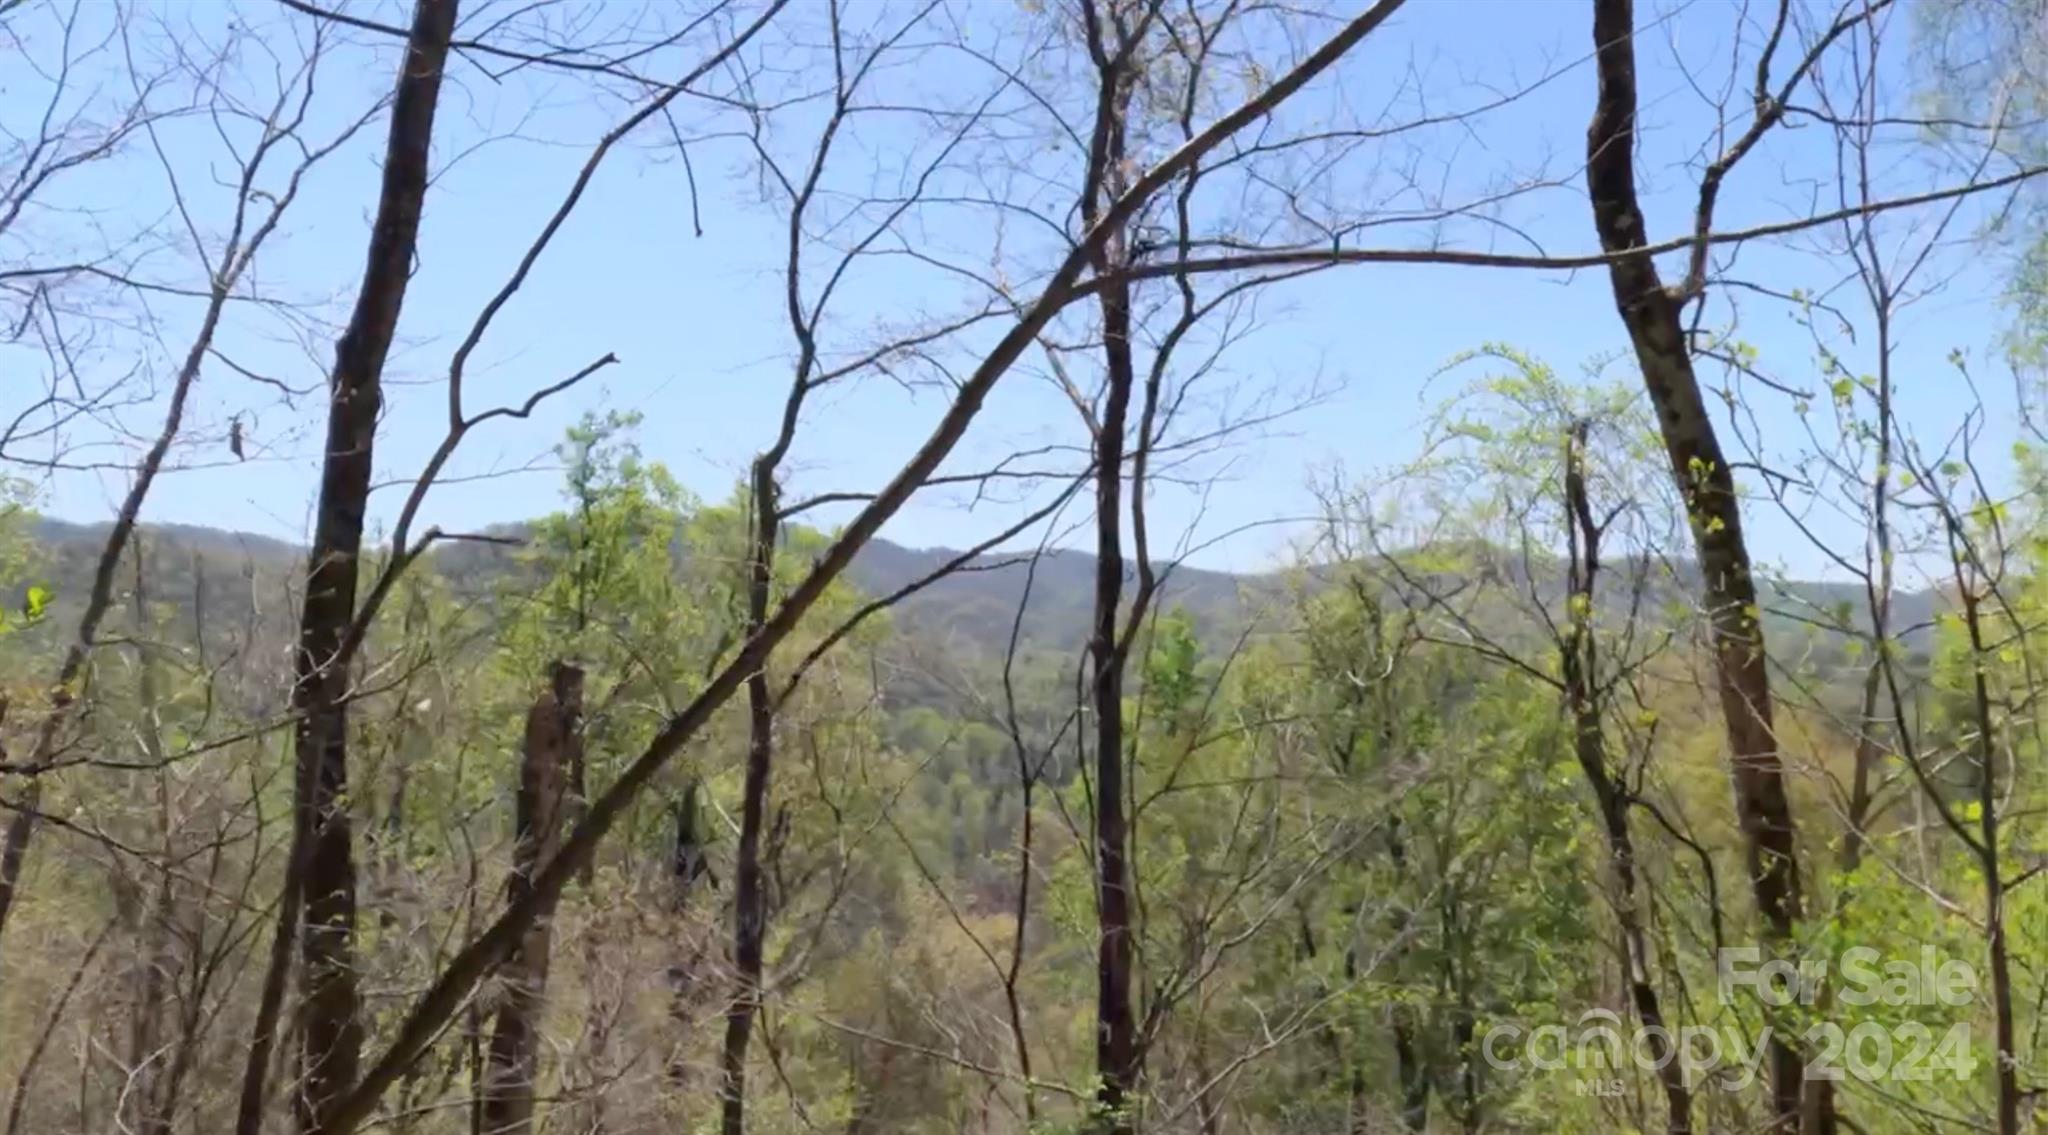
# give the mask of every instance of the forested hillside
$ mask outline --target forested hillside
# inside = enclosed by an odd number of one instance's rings
[[[1373,1135],[1515,1132],[1818,1135],[2048,1131],[2048,636],[2048,433],[2042,433],[2048,9],[2036,0],[1270,4],[1238,0],[113,2],[0,1],[0,1110],[0,1135],[845,1133]]]
[[[995,551],[982,553],[908,594],[891,608],[896,623],[929,650],[991,660],[1008,652],[1013,631],[1020,649],[1071,658],[1085,637],[1097,564],[1088,551],[1055,548],[1041,552]],[[234,592],[263,608],[288,613],[292,602],[290,579],[306,550],[272,537],[187,525],[145,526],[136,536],[158,590],[176,607],[204,607],[204,595]],[[1205,644],[1221,648],[1249,628],[1279,633],[1294,592],[1327,588],[1337,574],[1321,563],[1242,576],[1175,563],[1159,588],[1159,603],[1184,612]],[[1853,617],[1844,626],[1863,626],[1856,584],[1767,578],[1766,617],[1782,630],[1771,643],[1793,656],[1839,647],[1839,636],[1801,632],[1801,620],[1848,605]],[[54,578],[77,578],[87,573],[104,545],[107,527],[37,517],[29,533],[30,556],[13,574],[11,598],[21,604],[29,586]],[[522,550],[534,537],[533,524],[504,524],[491,530],[500,543],[442,549],[420,565],[473,595],[488,596],[521,570]],[[912,587],[967,554],[952,548],[911,549],[878,538],[863,547],[847,569],[847,580],[864,595],[881,598]],[[1939,600],[1933,592],[1902,590],[1891,601],[1910,645],[1924,644]],[[84,596],[52,592],[42,635],[54,634]],[[1671,566],[1669,599],[1697,584],[1696,568],[1682,562]],[[679,571],[688,549],[677,547]]]

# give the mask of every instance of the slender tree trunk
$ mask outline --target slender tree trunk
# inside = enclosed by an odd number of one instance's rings
[[[559,661],[550,666],[549,685],[529,710],[516,804],[514,863],[507,885],[508,903],[519,901],[530,893],[533,875],[557,852],[561,838],[565,784],[575,749],[582,744],[583,670]],[[492,1135],[527,1135],[533,1128],[540,1018],[545,1004],[552,934],[551,916],[537,919],[502,970],[505,991],[487,1053],[483,1125]]]
[[[482,1135],[485,1131],[484,1108],[488,1093],[486,1085],[486,1066],[484,1054],[484,1040],[486,1027],[481,1006],[473,999],[465,1011],[464,1040],[464,1059],[468,1069],[471,1097],[467,1115],[469,1135]]]
[[[1125,653],[1119,640],[1119,615],[1125,562],[1121,541],[1123,440],[1133,380],[1128,338],[1131,327],[1128,289],[1113,286],[1104,290],[1103,309],[1109,374],[1096,446],[1096,575],[1090,651],[1093,669],[1091,696],[1095,730],[1095,814],[1094,833],[1099,926],[1097,1025],[1098,1102],[1110,1131],[1121,1134],[1132,1130],[1128,1099],[1136,1084],[1138,1053],[1131,990],[1134,943],[1126,858],[1128,837],[1124,778],[1123,687]]]
[[[1732,475],[1702,397],[1682,321],[1683,297],[1664,286],[1652,256],[1634,251],[1649,243],[1637,192],[1634,164],[1636,95],[1633,0],[1594,0],[1594,35],[1600,92],[1588,135],[1587,183],[1599,239],[1610,254],[1610,283],[1660,426],[1674,480],[1686,499],[1703,583],[1740,827],[1745,839],[1752,894],[1766,933],[1780,950],[1790,945],[1801,913],[1801,883],[1795,845],[1796,832],[1777,743],[1757,595]],[[1797,1127],[1804,1076],[1802,1056],[1782,1027],[1771,1033],[1772,1130],[1789,1131]]]
[[[138,701],[142,717],[138,731],[151,766],[158,852],[163,858],[156,868],[150,900],[141,913],[136,932],[135,964],[141,967],[130,1027],[127,1063],[134,1081],[123,1097],[122,1128],[152,1132],[169,1129],[170,1117],[157,1115],[152,1105],[157,1095],[162,1039],[159,1028],[167,979],[178,967],[170,929],[177,914],[177,877],[169,865],[175,861],[177,851],[170,799],[169,771],[159,722],[160,698],[149,618],[148,582],[143,541],[134,544],[135,582],[131,597],[135,626]],[[196,952],[200,938],[195,936],[192,946]]]
[[[1095,749],[1094,850],[1098,910],[1097,1103],[1103,1128],[1114,1135],[1133,1131],[1132,1098],[1139,1075],[1140,1056],[1131,990],[1134,947],[1129,879],[1123,717],[1124,668],[1128,643],[1120,640],[1119,619],[1125,563],[1122,529],[1125,433],[1136,376],[1131,339],[1133,316],[1130,284],[1112,280],[1099,290],[1106,382],[1094,431],[1096,570],[1089,648]],[[1126,124],[1132,92],[1130,62],[1139,33],[1127,28],[1115,2],[1100,12],[1092,1],[1083,6],[1091,52],[1098,72],[1098,107],[1082,200],[1084,218],[1093,226],[1120,188],[1126,156]],[[1127,234],[1118,230],[1090,251],[1093,269],[1101,277],[1127,262]],[[1134,497],[1144,491],[1140,482],[1132,487]]]
[[[1987,911],[1986,945],[1991,967],[1991,984],[1995,1019],[1996,1101],[1999,1135],[2019,1135],[2021,1091],[2018,1086],[2014,994],[2005,924],[2004,882],[2000,877],[1994,843],[1989,843],[1993,851],[1983,857]],[[1986,839],[1995,839],[1995,824],[1986,822]]]
[[[1871,660],[1866,668],[1859,701],[1859,728],[1853,759],[1851,788],[1837,864],[1844,882],[1835,889],[1833,919],[1839,933],[1847,930],[1854,893],[1854,877],[1863,862],[1878,787],[1874,782],[1889,751],[1878,712],[1887,669],[1895,570],[1889,515],[1892,498],[1894,422],[1892,360],[1892,286],[1870,242],[1867,222],[1862,236],[1872,258],[1859,261],[1873,299],[1877,380],[1877,423],[1871,493],[1869,562],[1876,578],[1866,578],[1866,603],[1870,619]],[[1835,1135],[1836,1086],[1833,1080],[1817,1079],[1809,1083],[1802,1122],[1813,1135]],[[1820,1012],[1827,1013],[1835,1002],[1835,986],[1823,975],[1816,1000]]]
[[[759,1006],[767,905],[762,856],[762,846],[773,757],[774,705],[764,658],[746,678],[749,742],[744,777],[741,828],[735,861],[734,900],[735,933],[734,958],[736,988],[729,1006],[721,1063],[721,1121],[723,1135],[743,1135],[745,1124],[745,1065],[754,1016]],[[746,638],[754,640],[765,626],[771,589],[779,505],[774,470],[781,453],[773,452],[756,459],[753,474],[753,527],[748,560]]]
[[[1978,838],[1974,847],[1984,890],[1986,947],[1990,966],[1994,1022],[1997,1129],[1999,1135],[2018,1135],[2021,1092],[2018,1085],[2013,986],[2005,923],[2005,882],[2000,861],[2001,820],[1997,787],[1995,725],[1985,659],[1989,653],[1981,618],[1982,595],[1962,576],[1962,556],[1957,557],[1957,581],[1973,656],[1973,706],[1976,719]],[[1954,520],[1950,521],[1952,546],[1960,544]]]
[[[1571,717],[1576,757],[1595,797],[1614,872],[1614,910],[1622,937],[1631,1003],[1651,1042],[1651,1050],[1667,1102],[1666,1130],[1672,1135],[1691,1133],[1690,1096],[1681,1062],[1677,1060],[1652,974],[1653,965],[1638,905],[1638,880],[1626,789],[1610,770],[1607,759],[1596,642],[1590,621],[1595,608],[1602,528],[1590,505],[1583,466],[1588,429],[1583,421],[1574,424],[1566,440],[1564,487],[1569,524],[1568,593],[1572,615],[1560,659],[1565,701]]]
[[[154,968],[160,942],[149,932],[159,900],[157,884],[170,857],[164,830],[152,830],[145,845],[165,856],[161,864],[139,858],[132,866],[120,858],[109,863],[105,882],[114,917],[126,945],[117,968],[122,983],[134,989],[128,1008],[127,1046],[115,1059],[128,1078],[114,1122],[132,1130],[137,1124],[143,1089],[145,1053],[154,1047],[156,1016],[153,1004],[161,994],[160,983],[151,980],[162,972]],[[121,730],[142,737],[155,693],[149,650],[152,637],[146,624],[145,541],[138,537],[133,541],[128,642],[135,666],[136,721],[122,723]],[[143,796],[145,776],[136,777],[132,786],[138,794],[128,805],[147,820],[156,820],[157,809]]]
[[[2014,992],[2006,933],[2004,881],[1998,871],[1996,820],[1986,818],[1981,823],[1988,850],[1982,857],[1981,870],[1985,876],[1986,908],[1986,948],[1989,956],[1994,1017],[1996,1108],[1999,1135],[2020,1135],[2020,1090],[2018,1086]],[[1991,794],[1987,788],[1978,801],[1987,818],[1993,814],[1994,806],[1988,799]]]
[[[1027,1130],[1038,1121],[1037,1095],[1019,988],[1030,918],[1030,884],[1034,863],[1034,791],[1037,774],[1020,742],[1018,748],[1020,783],[1022,799],[1012,953],[1003,981],[1006,1010],[1018,1067],[1024,1118]],[[1009,689],[1006,663],[1006,694]]]
[[[238,1111],[238,1135],[260,1132],[267,1074],[294,936],[300,949],[306,998],[301,1055],[302,1075],[294,1106],[299,1129],[309,1135],[331,1130],[331,1104],[345,1097],[357,1079],[363,1033],[354,957],[355,873],[347,791],[347,670],[336,658],[354,618],[365,510],[370,487],[382,374],[410,277],[429,169],[432,126],[458,0],[418,0],[392,107],[379,203],[357,303],[336,351],[322,479],[301,616],[292,699],[296,769],[293,842]]]

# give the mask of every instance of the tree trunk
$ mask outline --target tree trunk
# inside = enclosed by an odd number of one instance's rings
[[[1633,0],[1595,0],[1593,25],[1600,93],[1588,135],[1587,183],[1599,238],[1608,254],[1611,286],[1657,417],[1674,479],[1686,499],[1704,590],[1740,827],[1745,838],[1752,893],[1766,933],[1780,949],[1791,943],[1801,912],[1801,884],[1795,849],[1796,832],[1777,743],[1757,597],[1732,474],[1701,395],[1681,318],[1683,298],[1664,286],[1652,256],[1636,251],[1648,244],[1634,173],[1636,94]],[[1797,1126],[1803,1078],[1803,1059],[1782,1028],[1771,1033],[1773,1131],[1789,1131]]]
[[[1090,653],[1093,665],[1092,702],[1095,730],[1095,848],[1099,926],[1097,1028],[1098,1102],[1113,1132],[1131,1131],[1127,1099],[1136,1082],[1136,1031],[1130,991],[1133,960],[1132,928],[1126,859],[1128,824],[1125,808],[1123,720],[1123,652],[1118,641],[1118,620],[1124,562],[1120,534],[1122,443],[1132,378],[1126,342],[1122,352],[1111,348],[1112,361],[1121,353],[1126,365],[1112,363],[1096,454],[1097,567]],[[1128,295],[1115,303],[1105,290],[1105,331],[1112,338],[1129,335]]]
[[[1994,1014],[1994,1074],[1998,1135],[2019,1135],[2021,1092],[2018,1084],[2014,992],[2005,923],[2006,881],[2002,874],[2000,851],[2000,805],[1996,767],[1995,721],[1986,673],[1989,650],[1981,618],[1982,595],[1962,576],[1963,555],[1957,554],[1957,584],[1974,659],[1972,692],[1976,729],[1976,796],[1978,835],[1974,848],[1985,894],[1985,930]],[[1951,518],[1951,548],[1961,545],[1959,529]]]
[[[533,874],[555,855],[561,841],[565,782],[576,749],[582,745],[583,670],[559,660],[550,666],[549,685],[529,710],[516,804],[514,863],[507,885],[508,903],[519,901],[531,892]],[[483,1126],[492,1135],[525,1135],[532,1130],[538,1060],[539,1021],[544,1007],[551,949],[551,917],[538,918],[503,967],[504,994],[486,1056]]]
[[[125,1063],[132,1081],[121,1096],[118,1122],[123,1130],[151,1131],[161,1127],[149,1106],[156,1093],[161,1037],[159,1028],[168,977],[178,966],[170,925],[178,906],[177,877],[169,866],[177,856],[176,835],[170,799],[169,771],[160,726],[161,707],[150,617],[145,542],[137,538],[133,544],[134,583],[131,595],[139,720],[136,730],[152,769],[154,837],[161,861],[139,888],[147,892],[147,902],[135,907],[129,928],[132,936],[135,996],[131,1009]]]
[[[1098,910],[1097,1104],[1101,1126],[1113,1135],[1126,1135],[1134,1129],[1131,1097],[1139,1075],[1137,1029],[1131,993],[1134,946],[1127,863],[1128,837],[1124,776],[1123,689],[1127,642],[1120,641],[1119,620],[1125,562],[1122,540],[1122,481],[1128,411],[1136,379],[1131,340],[1133,319],[1131,286],[1111,276],[1128,259],[1126,234],[1118,230],[1090,251],[1095,274],[1111,278],[1099,291],[1106,375],[1099,420],[1094,423],[1096,566],[1089,652],[1092,668],[1091,698],[1095,737],[1094,848]],[[1090,46],[1098,71],[1098,108],[1083,196],[1083,213],[1090,226],[1098,223],[1105,203],[1117,196],[1126,159],[1125,125],[1133,88],[1128,73],[1133,34],[1110,7],[1108,26],[1092,4],[1086,7]],[[1133,495],[1143,493],[1142,483],[1133,485]]]
[[[746,679],[749,720],[749,741],[744,778],[741,829],[735,862],[735,991],[729,1006],[721,1063],[721,1119],[723,1135],[743,1135],[745,1123],[745,1064],[754,1015],[759,1005],[767,897],[762,866],[762,843],[773,756],[774,703],[763,658]],[[771,588],[779,506],[774,471],[779,452],[756,459],[753,476],[753,527],[748,564],[746,638],[757,639],[766,623]]]
[[[263,989],[239,1108],[238,1133],[260,1132],[267,1071],[295,927],[304,971],[302,1077],[294,1108],[300,1130],[310,1135],[330,1130],[330,1108],[356,1084],[363,1033],[354,956],[355,872],[347,791],[347,667],[336,658],[355,615],[362,533],[370,485],[383,370],[410,277],[429,169],[432,126],[458,0],[418,0],[393,103],[379,203],[358,300],[336,351],[322,480],[300,624],[292,697],[296,761],[294,835],[273,948]]]
[[[1564,486],[1569,526],[1568,594],[1571,620],[1561,649],[1561,677],[1574,735],[1574,752],[1596,800],[1614,872],[1614,910],[1623,941],[1631,1003],[1649,1039],[1667,1102],[1667,1133],[1685,1135],[1691,1133],[1690,1096],[1683,1068],[1674,1051],[1651,972],[1652,962],[1637,902],[1638,880],[1626,789],[1608,767],[1596,643],[1591,624],[1600,559],[1601,524],[1595,520],[1587,490],[1583,463],[1588,430],[1584,421],[1574,423],[1566,441]]]

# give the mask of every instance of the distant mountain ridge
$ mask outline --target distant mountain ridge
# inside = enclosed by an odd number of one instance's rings
[[[893,616],[928,648],[969,651],[984,658],[1001,655],[1015,627],[1025,651],[1079,652],[1085,643],[1093,597],[1095,556],[1079,550],[1050,550],[1030,565],[1028,553],[992,553],[926,587],[894,609]],[[287,604],[274,600],[293,595],[304,547],[268,536],[189,524],[147,524],[140,534],[152,560],[154,600],[190,605],[187,589],[247,588],[264,596],[262,619],[266,624],[288,617]],[[1178,565],[1165,572],[1160,602],[1186,610],[1202,635],[1212,640],[1234,636],[1261,610],[1286,600],[1293,573],[1282,571],[1241,574]],[[57,593],[56,617],[81,600],[109,525],[38,517],[31,533],[49,561],[44,565]],[[848,580],[867,594],[887,595],[925,577],[961,554],[945,547],[918,549],[876,538],[859,553],[848,570]],[[1781,612],[1773,622],[1775,652],[1811,647],[1812,633],[1785,610],[1830,611],[1847,602],[1854,613],[1864,605],[1859,584],[1824,581],[1780,581],[1766,587],[1767,606]],[[451,545],[438,563],[453,576],[487,583],[514,549],[490,545]],[[1894,626],[1925,626],[1936,614],[1940,597],[1932,592],[1903,592],[1893,598]],[[493,530],[517,536],[526,526],[512,523]],[[1926,643],[1926,630],[1908,636],[1915,648]],[[1020,625],[1016,614],[1028,591],[1030,604]],[[203,580],[197,579],[194,564],[204,564]]]
[[[1027,570],[1025,555],[994,553],[927,586],[895,608],[892,614],[931,644],[999,651],[1008,645],[1018,606],[1028,591],[1031,602],[1020,630],[1021,645],[1031,649],[1081,648],[1093,597],[1095,557],[1085,552],[1052,549]],[[139,532],[154,567],[165,576],[155,587],[157,601],[183,602],[192,561],[205,561],[209,574],[256,578],[286,586],[305,556],[304,546],[263,535],[190,524],[144,524]],[[1187,608],[1200,626],[1211,630],[1238,625],[1247,612],[1246,591],[1280,595],[1281,573],[1241,575],[1183,566],[1167,571],[1161,589],[1166,602]],[[69,600],[79,601],[111,523],[81,523],[38,516],[30,534],[49,559],[46,568],[56,585],[60,618]],[[918,549],[875,538],[858,554],[847,572],[847,580],[868,595],[887,595],[926,577],[960,555],[958,549]],[[471,580],[488,580],[517,549],[493,545],[448,545],[440,564],[460,563],[455,573]],[[493,527],[493,534],[524,535],[525,524],[507,524]]]

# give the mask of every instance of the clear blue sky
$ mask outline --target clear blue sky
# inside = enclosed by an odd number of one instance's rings
[[[770,433],[784,393],[790,345],[780,306],[782,233],[736,139],[704,140],[691,148],[704,235],[692,235],[690,192],[664,125],[655,122],[612,159],[471,365],[470,408],[512,401],[609,351],[623,361],[525,422],[494,422],[473,434],[423,519],[455,530],[521,518],[555,507],[558,480],[547,451],[582,411],[614,406],[646,414],[639,442],[702,497],[722,497]],[[1361,267],[1329,272],[1277,289],[1260,304],[1262,329],[1234,349],[1229,366],[1245,386],[1325,387],[1328,397],[1206,465],[1226,475],[1204,499],[1162,488],[1154,525],[1169,536],[1200,517],[1199,539],[1310,508],[1309,479],[1335,462],[1360,475],[1410,459],[1430,410],[1457,382],[1430,378],[1453,354],[1486,342],[1508,342],[1567,370],[1626,347],[1604,276],[1431,267]],[[379,479],[404,481],[441,436],[440,373],[450,350],[555,205],[594,138],[622,115],[619,99],[592,99],[565,77],[515,76],[500,85],[464,66],[446,98],[436,151],[449,166],[432,188],[378,455]],[[1554,70],[1556,78],[1472,127],[1428,133],[1421,168],[1467,196],[1510,174],[1542,170],[1566,184],[1513,202],[1502,213],[1554,253],[1595,246],[1577,175],[1592,92],[1586,6],[1573,0],[1417,0],[1348,61],[1340,82],[1310,88],[1289,120],[1298,125],[1374,99],[1411,75],[1438,111],[1474,105]],[[146,516],[299,538],[307,528],[317,482],[321,397],[283,407],[273,392],[216,365],[206,369],[178,464],[153,493]],[[1655,237],[1685,231],[1698,149],[1712,137],[1713,109],[1697,85],[1723,81],[1735,36],[1758,37],[1731,0],[1644,1],[1640,61],[1645,106],[1642,167]],[[345,312],[373,203],[380,130],[367,130],[318,174],[258,271],[267,289]],[[1903,410],[1930,437],[1952,428],[1967,400],[1945,358],[1955,347],[1987,360],[2003,329],[1997,264],[1960,248],[1939,254],[1945,290],[1913,309],[1900,329]],[[819,399],[807,416],[793,457],[793,493],[877,486],[938,412],[940,398],[877,381]],[[1821,129],[1783,132],[1741,167],[1723,197],[1723,228],[1800,215],[1832,187],[1834,152]],[[969,458],[1075,435],[1071,412],[1040,375],[1009,377],[969,443]],[[73,191],[124,224],[180,236],[161,170],[147,154],[83,175]],[[318,386],[332,341],[309,331],[302,346],[282,339],[277,321],[243,312],[222,336],[236,359],[296,385]],[[847,343],[873,321],[945,309],[952,299],[927,276],[889,268],[863,276]],[[1742,298],[1742,333],[1790,378],[1817,389],[1811,342],[1780,303]],[[909,546],[969,544],[1014,514],[998,509],[966,514],[951,497],[912,505],[884,533]],[[224,156],[209,123],[186,120],[165,130],[205,230],[217,232],[226,195],[205,182]],[[1842,265],[1810,252],[1812,240],[1744,252],[1739,273],[1785,289],[1823,290],[1838,282]],[[126,485],[119,473],[59,473],[40,482],[44,510],[72,520],[104,518]],[[306,18],[257,3],[156,9],[154,14],[217,34],[224,19],[303,36]],[[394,52],[362,47],[327,80],[334,113],[389,85]],[[1241,570],[1273,565],[1299,529],[1261,528],[1203,550],[1197,563]],[[1801,572],[1819,561],[1768,508],[1750,510],[1761,553]],[[946,90],[975,80],[959,56],[932,52],[903,83]],[[1997,427],[1988,447],[2002,453],[2011,439],[2011,386],[2001,370],[1979,362]],[[997,0],[973,0],[955,9],[993,43],[1015,12]],[[9,417],[40,353],[1,349]],[[166,345],[187,341],[191,304],[155,301]],[[19,133],[31,108],[22,75],[8,81],[0,121]],[[1900,189],[1921,189],[1939,179],[1905,154],[1882,175]],[[1752,403],[1767,432],[1795,427],[1785,398]],[[239,413],[251,447],[246,464],[226,459],[227,423]],[[849,153],[878,162],[891,136],[879,131]],[[98,368],[123,366],[123,338],[110,331]],[[153,428],[153,402],[122,415],[137,434]],[[351,10],[402,23],[403,9],[388,3]],[[1901,15],[1888,48],[1902,60],[1910,29]],[[390,518],[404,487],[380,491],[380,517]],[[1389,245],[1430,239],[1414,228],[1389,231]],[[1469,225],[1448,234],[1467,248],[1485,238]],[[795,130],[771,142],[790,155],[805,141]],[[1902,218],[1886,232],[1905,237],[1916,222]],[[983,234],[936,232],[941,243]],[[1911,96],[1900,67],[1897,100]],[[1496,250],[1526,250],[1496,235]]]

